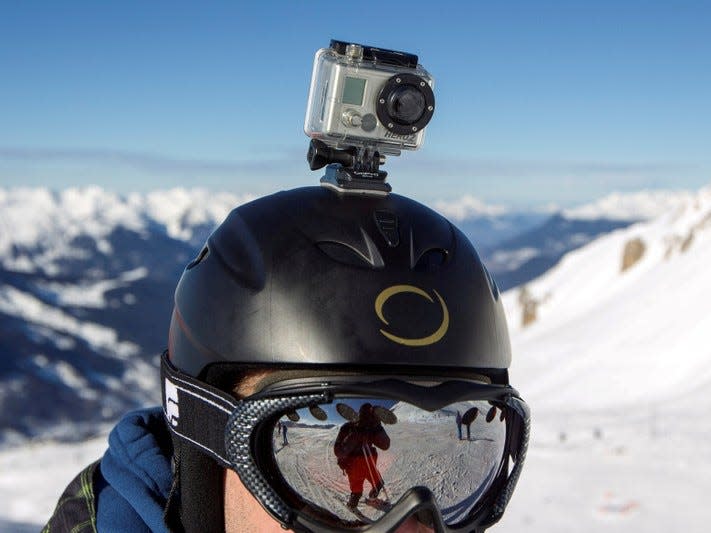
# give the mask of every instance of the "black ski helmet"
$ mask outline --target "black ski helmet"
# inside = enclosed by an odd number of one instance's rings
[[[245,367],[268,366],[283,369],[347,369],[367,373],[397,371],[413,374],[437,369],[443,375],[470,373],[487,376],[493,383],[507,384],[511,353],[506,321],[498,289],[469,240],[440,214],[410,199],[394,194],[385,196],[341,195],[322,187],[305,187],[264,197],[236,208],[209,238],[204,248],[185,270],[175,291],[175,303],[169,334],[169,359],[180,371],[228,391]],[[186,531],[219,529],[222,524],[222,492],[214,490],[223,479],[217,464],[197,449],[174,439],[181,521]]]
[[[178,285],[170,331],[170,360],[178,369],[197,377],[211,363],[302,365],[353,365],[370,369],[383,365],[433,366],[457,369],[507,369],[511,359],[507,327],[497,288],[468,239],[442,216],[414,201],[394,194],[383,197],[338,195],[321,187],[308,187],[271,195],[236,208],[212,235],[196,259],[188,265]]]

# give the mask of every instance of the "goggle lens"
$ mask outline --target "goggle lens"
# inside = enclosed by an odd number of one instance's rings
[[[457,524],[469,516],[498,475],[505,455],[506,425],[510,420],[504,405],[487,401],[463,401],[431,412],[402,401],[380,398],[337,398],[333,403],[294,410],[281,417],[275,425],[272,442],[273,458],[287,488],[286,498],[297,505],[302,511],[332,522],[339,527],[357,527],[381,518],[411,487],[425,486],[434,494],[445,522],[449,525]]]

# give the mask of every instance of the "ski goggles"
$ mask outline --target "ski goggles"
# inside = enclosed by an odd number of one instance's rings
[[[242,401],[176,370],[164,356],[163,361],[164,405],[166,418],[172,431],[235,471],[262,507],[285,527],[300,531],[352,530],[378,532],[392,531],[412,516],[433,530],[445,532],[482,531],[500,519],[521,473],[529,432],[529,410],[513,387],[468,380],[445,380],[441,377],[363,376],[338,376],[299,378],[275,383]]]

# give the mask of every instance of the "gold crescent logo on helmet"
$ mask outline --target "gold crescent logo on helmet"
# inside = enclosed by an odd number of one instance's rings
[[[433,289],[434,294],[438,300],[442,310],[442,321],[438,329],[430,335],[419,338],[405,338],[397,336],[383,329],[380,329],[381,334],[394,342],[408,346],[425,346],[433,344],[441,340],[448,330],[449,324],[449,314],[448,309],[443,299],[437,291]],[[397,294],[404,293],[412,293],[423,297],[431,303],[435,303],[433,299],[426,291],[411,285],[396,285],[384,289],[377,297],[375,301],[375,311],[378,317],[385,325],[389,325],[383,314],[383,308],[386,302],[392,297]]]

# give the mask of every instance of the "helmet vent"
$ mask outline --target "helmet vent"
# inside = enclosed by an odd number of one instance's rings
[[[359,250],[350,244],[334,241],[324,241],[317,243],[318,248],[335,261],[348,265],[364,268],[375,269],[382,269],[384,266],[384,261],[376,245],[367,233],[361,227],[361,234],[363,238],[363,242],[358,244],[363,244],[363,250]]]
[[[195,259],[194,259],[187,265],[186,270],[190,270],[199,264],[207,257],[209,253],[209,249],[207,245],[203,247],[203,248]]]
[[[374,260],[365,256],[356,250],[345,244],[336,242],[321,242],[316,244],[319,249],[332,259],[340,263],[357,267],[373,269],[379,269],[385,266],[379,254]]]
[[[419,272],[434,272],[441,268],[446,263],[448,256],[447,250],[440,248],[431,248],[422,253],[413,266],[413,270]]]
[[[374,219],[377,227],[380,233],[390,247],[397,247],[400,241],[398,227],[398,220],[395,214],[389,211],[381,210],[376,210],[374,213]]]
[[[316,243],[320,250],[337,262],[344,264],[363,268],[376,269],[382,269],[384,266],[384,261],[380,252],[374,241],[364,229],[360,227],[361,241],[356,238],[350,239],[348,243],[335,240],[324,240]]]

